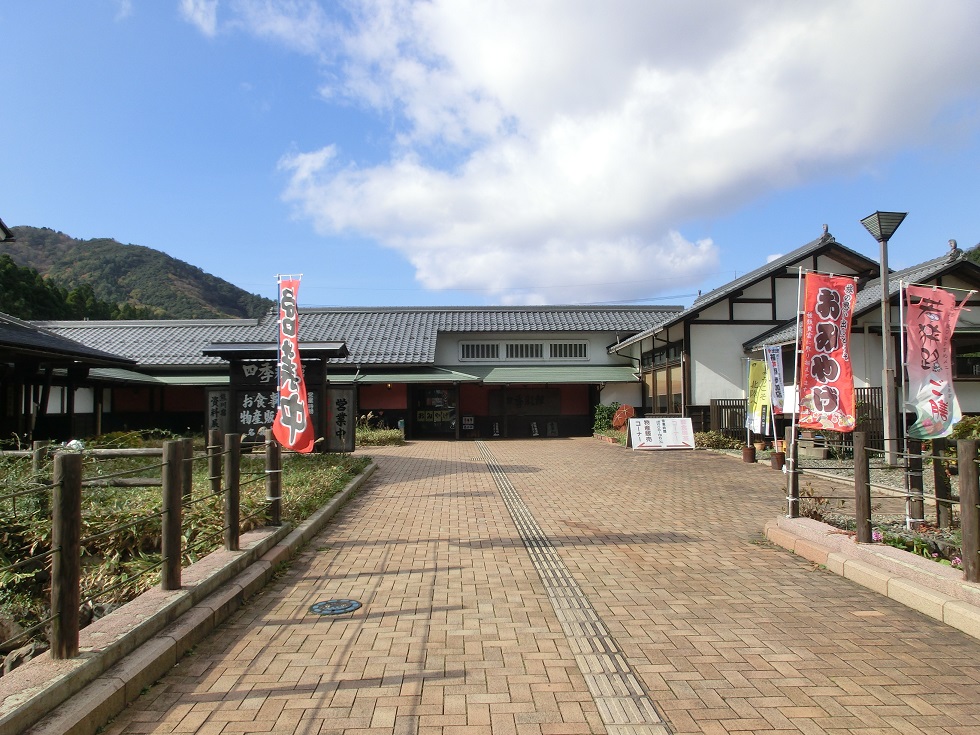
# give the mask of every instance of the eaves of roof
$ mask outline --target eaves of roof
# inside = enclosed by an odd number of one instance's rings
[[[618,352],[669,327],[682,322],[696,315],[703,310],[797,263],[804,258],[811,258],[832,250],[856,270],[874,270],[877,266],[876,262],[839,243],[827,232],[820,237],[720,287],[698,297],[691,306],[664,323],[639,333],[610,347],[609,353]]]
[[[433,364],[439,333],[555,333],[600,332],[630,335],[666,321],[684,310],[679,306],[614,305],[598,307],[570,306],[518,307],[300,308],[300,343],[346,343],[349,355],[329,358],[330,365],[368,365],[409,366]],[[274,347],[277,341],[277,320],[264,317],[260,320],[205,320],[102,322],[44,322],[39,325],[93,347],[109,347],[135,360],[143,369],[162,369],[170,367],[219,365],[224,361],[212,349],[217,345],[249,343]]]
[[[614,383],[636,383],[640,379],[636,368],[629,366],[582,366],[542,366],[494,367],[481,371],[482,382],[486,384],[591,384]]]
[[[898,271],[889,271],[888,292],[890,301],[894,302],[904,285],[928,283],[953,273],[967,281],[976,282],[980,291],[980,266],[964,258],[960,250],[952,255],[948,254]],[[756,351],[767,345],[791,344],[796,342],[796,319],[792,319],[742,344],[746,352]],[[859,292],[855,301],[854,316],[859,317],[881,307],[882,279],[878,278],[865,283]]]
[[[35,324],[18,319],[9,315],[0,313],[0,349],[16,355],[47,361],[62,361],[82,363],[91,366],[109,366],[126,367],[134,365],[134,361],[112,351],[102,350],[45,329]]]

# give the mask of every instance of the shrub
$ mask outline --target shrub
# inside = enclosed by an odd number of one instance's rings
[[[953,427],[951,438],[957,440],[980,439],[980,416],[963,416]]]
[[[740,449],[745,443],[740,439],[727,436],[717,431],[709,431],[707,432],[695,432],[695,446],[699,448],[710,449]]]
[[[399,446],[405,443],[402,429],[392,429],[375,417],[373,412],[369,412],[359,416],[356,423],[356,446]]]
[[[405,444],[404,436],[402,431],[398,429],[376,428],[362,428],[358,427],[356,434],[356,446],[400,446]]]
[[[621,404],[617,401],[607,405],[600,404],[596,406],[594,418],[593,432],[600,434],[613,428],[612,423],[614,415]]]

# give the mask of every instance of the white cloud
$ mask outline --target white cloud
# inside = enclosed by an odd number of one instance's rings
[[[980,23],[980,5],[964,0],[937,3],[915,0],[824,3],[592,1],[368,0],[351,4],[345,33],[316,3],[235,2],[236,23],[326,61],[338,54],[323,94],[350,98],[398,120],[390,161],[363,167],[325,140],[322,150],[288,156],[281,163],[291,176],[285,196],[325,234],[346,231],[367,235],[402,253],[416,268],[418,280],[430,288],[489,286],[503,300],[513,287],[547,286],[526,299],[583,301],[677,292],[716,268],[719,252],[710,241],[690,243],[678,233],[689,219],[714,217],[762,193],[791,186],[820,173],[851,170],[900,144],[923,142],[941,133],[935,123],[945,107],[967,94],[976,101],[980,48],[970,36]],[[571,285],[616,282],[618,277],[636,284],[625,288]]]
[[[121,21],[131,16],[133,12],[132,0],[116,0],[117,10],[115,18],[116,21]]]
[[[217,12],[218,0],[180,0],[179,10],[182,17],[195,26],[205,35],[211,37],[215,36],[217,32]]]

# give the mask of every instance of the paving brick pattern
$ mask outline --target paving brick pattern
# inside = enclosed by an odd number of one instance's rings
[[[645,691],[673,733],[947,733],[963,735],[980,733],[980,642],[763,541],[763,523],[785,512],[784,476],[771,469],[704,452],[634,452],[589,439],[486,442],[493,457]],[[423,735],[612,733],[580,667],[581,647],[567,632],[476,442],[417,442],[403,448],[371,449],[381,467],[365,488],[277,580],[107,727],[107,735],[142,733],[358,735],[417,733]],[[361,609],[336,617],[311,615],[312,603],[345,597],[363,602]]]

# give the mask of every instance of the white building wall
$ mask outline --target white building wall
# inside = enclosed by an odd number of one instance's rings
[[[782,321],[794,318],[802,306],[799,278],[792,279],[788,278],[783,278],[776,281],[777,316],[777,320]]]
[[[609,383],[604,386],[600,392],[599,403],[604,405],[608,405],[614,402],[630,405],[636,408],[640,408],[642,401],[642,384],[638,383]]]
[[[954,381],[954,389],[963,414],[973,414],[980,413],[980,381]]]
[[[62,414],[67,413],[68,405],[67,387],[62,386],[51,386],[46,409],[47,414]],[[95,401],[94,388],[88,387],[76,388],[74,395],[74,410],[76,414],[94,413],[95,407]]]
[[[633,364],[622,355],[609,355],[606,348],[616,341],[616,333],[569,333],[515,332],[477,334],[469,333],[444,332],[439,334],[435,352],[435,364],[444,367],[458,367],[465,372],[464,365],[493,365],[502,366],[531,365],[536,364],[553,366],[568,365],[628,365]],[[460,343],[483,343],[496,342],[501,344],[501,359],[484,361],[460,359]],[[503,357],[504,349],[503,344],[508,342],[513,343],[526,343],[539,342],[544,345],[543,358],[537,359],[508,360]],[[588,343],[588,359],[560,359],[548,357],[548,344],[555,342],[579,343],[583,341]]]
[[[75,394],[75,412],[79,414],[86,413],[94,413],[95,409],[95,399],[94,388],[86,387],[76,389]]]
[[[743,343],[758,335],[760,330],[759,325],[705,325],[691,324],[692,351],[691,360],[691,405],[708,405],[711,399],[745,398],[746,385]]]

